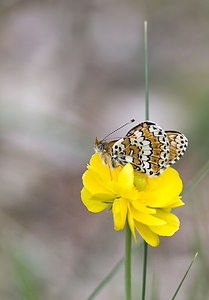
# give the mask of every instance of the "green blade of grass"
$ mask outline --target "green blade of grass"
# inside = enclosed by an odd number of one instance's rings
[[[196,258],[197,258],[198,252],[197,252],[191,262],[182,279],[175,292],[172,298],[170,299],[173,300],[176,298],[176,296],[178,293],[182,285],[190,270]]]
[[[208,175],[209,171],[209,159],[203,166],[195,175],[191,180],[184,190],[182,194],[182,196],[184,196],[190,192],[190,191],[194,190],[203,179]]]
[[[11,254],[12,261],[15,272],[16,282],[17,286],[21,299],[22,300],[37,300],[39,299],[38,290],[38,285],[33,272],[31,268],[25,259],[19,255],[17,255]]]
[[[147,29],[148,25],[146,20],[144,23],[144,46],[145,66],[145,116],[146,120],[149,120],[149,88],[148,63],[148,31]],[[145,300],[146,290],[146,282],[147,268],[148,250],[148,246],[146,242],[147,241],[144,241],[144,245],[143,262],[142,282],[142,300]]]
[[[148,64],[148,32],[147,30],[148,24],[146,20],[144,23],[144,48],[145,66],[145,116],[146,120],[149,120],[149,85]]]

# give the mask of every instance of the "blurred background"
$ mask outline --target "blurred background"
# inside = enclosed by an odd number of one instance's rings
[[[204,0],[195,1],[131,0],[48,0],[42,1],[0,0],[0,222],[0,300],[20,299],[35,300],[85,300],[124,253],[124,232],[114,232],[110,211],[97,214],[89,213],[80,200],[81,178],[92,153],[95,136],[100,139],[113,130],[133,118],[139,123],[145,119],[143,30],[144,20],[148,21],[150,100],[150,119],[166,129],[180,130],[189,138],[189,148],[186,154],[175,167],[180,172],[185,188],[208,159],[209,141],[209,2]],[[162,239],[159,248],[149,248],[149,265],[148,300],[151,293],[151,284],[155,289],[155,300],[169,300],[196,251],[200,251],[199,256],[177,299],[208,299],[209,258],[208,253],[209,228],[208,179],[207,175],[192,192],[188,192],[184,199],[186,206],[175,211],[181,221],[181,230],[171,238]],[[100,300],[113,299],[124,299],[123,269],[114,279],[96,298]],[[142,250],[134,258],[134,299],[138,299]]]

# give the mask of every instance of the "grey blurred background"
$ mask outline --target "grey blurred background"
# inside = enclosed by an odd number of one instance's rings
[[[144,19],[148,21],[150,92],[150,118],[166,129],[180,130],[189,138],[189,150],[176,166],[186,186],[208,159],[209,139],[209,1],[135,0],[59,0],[31,1],[0,0],[0,7],[0,235],[0,299],[85,300],[123,254],[124,232],[114,232],[111,213],[105,212],[98,214],[89,213],[80,201],[81,177],[92,154],[95,137],[100,138],[134,117],[138,123],[145,120],[143,30]],[[208,272],[209,258],[207,253],[209,232],[208,227],[209,208],[208,199],[208,176],[191,192],[184,199],[186,206],[175,211],[181,220],[181,230],[171,238],[162,239],[158,249],[149,248],[149,271],[148,292],[150,296],[151,284],[155,289],[155,300],[169,300],[196,250],[201,253],[177,299],[208,299]],[[123,269],[96,299],[124,299]],[[134,259],[134,299],[138,299],[141,249]],[[32,283],[26,283],[29,277]]]

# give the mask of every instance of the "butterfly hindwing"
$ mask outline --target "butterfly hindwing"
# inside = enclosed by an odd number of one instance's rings
[[[176,131],[166,131],[166,134],[168,138],[169,142],[170,149],[170,153],[168,162],[168,166],[173,164],[178,160],[179,160],[182,155],[184,155],[188,145],[188,141],[186,137],[181,133]]]

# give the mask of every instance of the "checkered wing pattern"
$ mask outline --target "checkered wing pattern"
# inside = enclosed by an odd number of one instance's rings
[[[169,155],[168,166],[173,164],[183,156],[186,151],[188,145],[188,141],[186,137],[181,133],[176,131],[166,131],[166,134],[168,138],[170,147],[170,151]]]
[[[149,176],[159,175],[165,168],[175,163],[185,152],[188,145],[188,139],[182,134],[175,131],[165,131],[154,122],[145,121],[134,127],[127,133],[125,137],[117,140],[113,140],[108,142],[104,140],[100,141],[96,140],[95,149],[99,152],[104,163],[111,167],[115,167],[118,165],[124,165],[128,163],[132,164],[135,170],[146,174]]]
[[[112,158],[116,160],[121,164],[124,165],[129,162],[132,164],[135,170],[140,172],[145,173],[150,176],[160,174],[166,167],[168,162],[169,156],[169,142],[166,134],[162,128],[155,123],[151,122],[144,122],[132,128],[127,134],[126,137],[119,140],[112,146]]]

